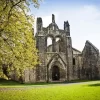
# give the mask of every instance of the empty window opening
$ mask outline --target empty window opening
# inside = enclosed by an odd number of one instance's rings
[[[52,50],[53,46],[52,43],[53,45],[52,38],[53,37],[48,37],[47,40],[47,52],[52,52],[53,48]]]
[[[53,29],[54,31],[54,27],[53,25]]]
[[[56,49],[56,52],[60,52],[61,50],[61,40],[58,36],[55,40],[56,41],[55,45]]]
[[[75,58],[73,58],[73,65],[75,65]]]

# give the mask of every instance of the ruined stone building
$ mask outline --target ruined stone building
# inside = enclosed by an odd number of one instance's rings
[[[99,62],[99,51],[91,42],[87,41],[86,42],[85,46],[82,52],[72,47],[72,39],[70,35],[70,26],[68,21],[64,21],[64,29],[59,29],[59,28],[55,21],[55,17],[52,13],[52,21],[47,27],[43,27],[43,25],[42,18],[37,18],[37,31],[35,36],[36,40],[36,46],[38,50],[39,59],[40,63],[36,68],[36,72],[35,81],[40,82],[45,82],[62,81],[67,81],[81,79],[98,79],[100,76],[99,71],[100,73]],[[47,39],[50,37],[52,40],[52,44],[48,46],[47,43]]]
[[[26,70],[25,73],[24,81],[27,82],[51,82],[60,81],[60,82],[73,80],[86,79],[99,79],[100,77],[100,60],[99,51],[91,42],[87,41],[86,40],[85,46],[82,52],[72,47],[72,39],[70,35],[70,26],[68,21],[64,21],[64,29],[59,29],[59,28],[55,21],[55,17],[52,13],[52,21],[47,27],[43,27],[43,25],[42,18],[37,18],[37,31],[35,36],[36,42],[36,48],[38,49],[38,53],[39,59],[40,64],[35,67],[35,69],[30,70]],[[51,38],[52,42],[52,44],[48,46],[47,42],[48,38]]]

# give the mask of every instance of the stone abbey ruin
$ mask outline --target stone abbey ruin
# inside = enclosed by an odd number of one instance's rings
[[[100,60],[99,51],[91,42],[87,41],[86,42],[84,48],[82,52],[72,47],[72,40],[70,34],[70,26],[68,21],[64,21],[64,29],[59,29],[55,21],[55,17],[53,13],[52,16],[52,21],[47,27],[43,27],[42,18],[37,18],[37,31],[35,36],[36,42],[36,47],[38,50],[38,52],[40,64],[38,65],[33,69],[29,70],[27,69],[25,72],[24,79],[23,77],[24,82],[53,82],[57,81],[61,82],[73,80],[86,79],[86,80],[89,79],[89,80],[94,79],[100,79]],[[52,44],[48,46],[47,44],[47,40],[49,36],[52,40]],[[12,79],[17,80],[16,77],[12,77]],[[59,39],[58,40],[58,41],[55,40]]]

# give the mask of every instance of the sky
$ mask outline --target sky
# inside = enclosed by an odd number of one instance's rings
[[[55,16],[55,19],[57,24],[60,29],[63,29],[64,21],[67,21],[68,19],[70,26],[70,34],[72,38],[72,46],[77,49],[81,51],[82,51],[85,45],[86,40],[88,40],[93,44],[100,50],[100,0],[45,0],[41,2],[40,1],[40,5],[39,9],[37,9],[32,6],[30,6],[31,10],[31,13],[36,17],[34,18],[41,17],[42,17],[43,22],[43,26],[46,27],[51,23],[52,19],[52,14],[56,15]]]

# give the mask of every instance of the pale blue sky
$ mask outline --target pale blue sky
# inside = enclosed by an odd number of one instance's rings
[[[39,9],[34,8],[33,6],[29,7],[31,8],[31,13],[37,17],[42,17],[43,19],[43,26],[45,26],[45,27],[49,25],[50,22],[51,24],[51,17],[52,13],[55,14],[56,23],[58,24],[59,28],[63,29],[63,27],[64,21],[68,20],[70,24],[71,31],[72,43],[73,47],[74,47],[82,51],[83,48],[87,39],[88,40],[94,44],[99,50],[100,48],[100,0],[44,0],[41,4]]]

